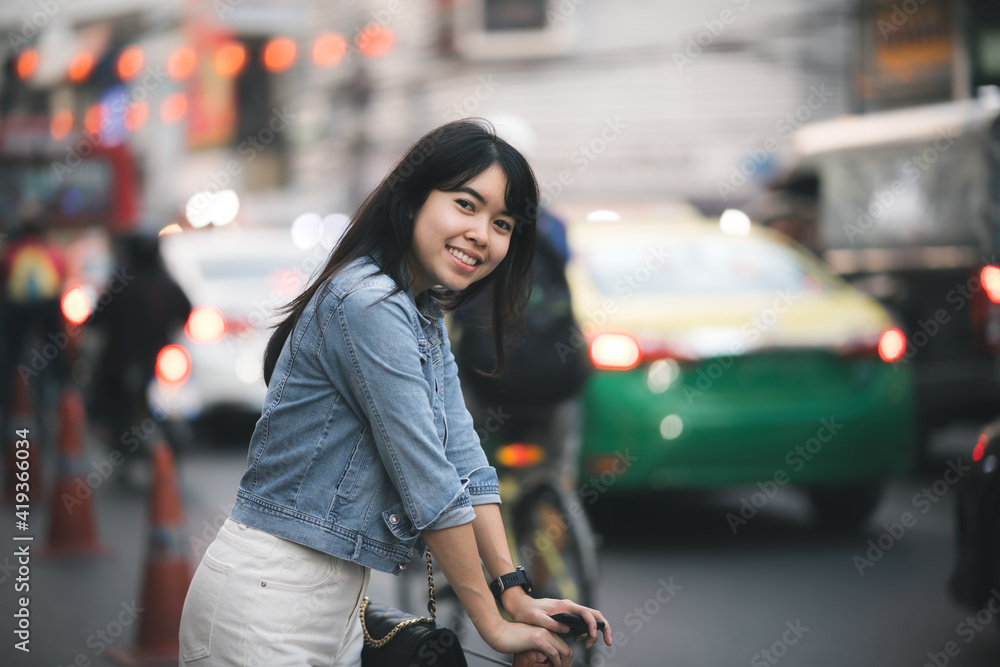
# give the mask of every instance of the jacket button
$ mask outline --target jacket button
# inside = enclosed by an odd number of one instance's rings
[[[399,524],[399,519],[398,515],[394,514],[393,514],[389,516],[389,520],[390,524],[395,525]]]

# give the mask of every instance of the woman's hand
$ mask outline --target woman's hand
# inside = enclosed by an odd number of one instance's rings
[[[597,621],[604,621],[603,640],[609,647],[612,643],[612,633],[609,625],[601,612],[578,604],[569,600],[543,599],[535,599],[526,594],[505,594],[503,600],[504,608],[516,622],[542,627],[557,633],[567,632],[569,628],[565,625],[554,620],[549,616],[563,612],[580,615],[588,626],[588,633],[574,639],[587,638],[583,648],[590,649],[598,638]]]
[[[516,659],[521,660],[520,665],[547,664],[538,660],[545,657],[554,667],[572,667],[573,651],[562,639],[545,629],[532,625],[503,621],[492,630],[480,635],[491,648],[500,653],[511,654],[520,654]],[[531,659],[535,662],[523,662]]]

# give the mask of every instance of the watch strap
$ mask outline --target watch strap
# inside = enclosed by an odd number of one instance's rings
[[[489,585],[491,591],[496,599],[499,600],[503,591],[515,586],[522,586],[529,595],[532,591],[531,580],[524,568],[519,566],[516,570],[510,573],[502,575],[493,580]]]

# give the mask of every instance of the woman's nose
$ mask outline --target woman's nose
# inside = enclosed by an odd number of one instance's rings
[[[485,246],[488,238],[488,222],[484,223],[478,216],[476,222],[470,225],[466,233],[466,238],[471,242],[479,246]]]

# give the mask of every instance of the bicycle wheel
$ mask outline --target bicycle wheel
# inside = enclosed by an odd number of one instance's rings
[[[525,494],[513,510],[515,544],[510,545],[516,552],[515,556],[528,571],[532,579],[534,597],[565,598],[593,608],[598,573],[595,541],[582,503],[574,497],[546,481]]]

